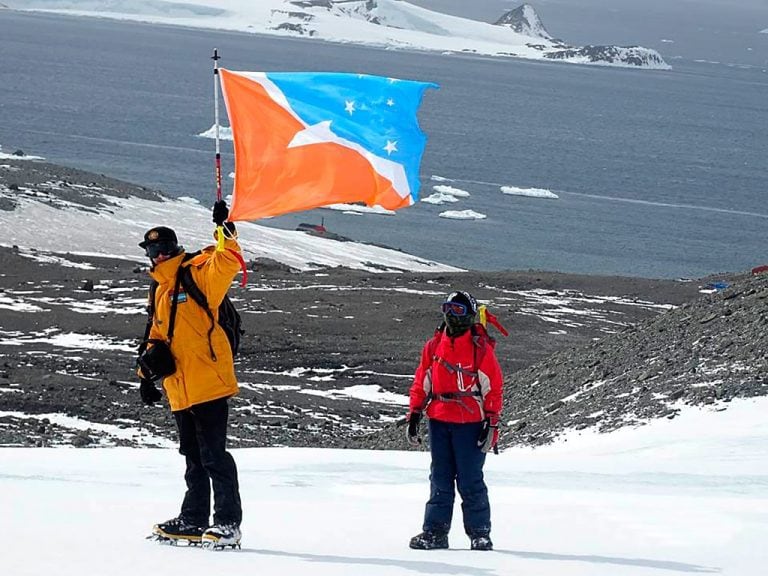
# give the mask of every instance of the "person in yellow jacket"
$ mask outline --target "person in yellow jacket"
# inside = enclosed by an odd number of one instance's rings
[[[178,429],[180,452],[186,459],[185,479],[187,488],[179,516],[154,526],[153,533],[156,539],[163,541],[184,540],[213,547],[240,546],[242,512],[236,463],[226,448],[228,417],[228,398],[238,393],[232,352],[225,331],[187,294],[178,279],[180,268],[188,266],[193,280],[207,298],[213,319],[217,317],[219,307],[241,265],[240,248],[234,223],[226,222],[228,211],[225,201],[217,201],[213,208],[213,220],[225,237],[223,250],[212,246],[191,257],[186,254],[172,229],[162,226],[148,230],[139,246],[144,249],[151,262],[150,275],[157,285],[150,293],[150,320],[147,343],[139,358],[140,393],[142,401],[149,406],[163,397],[152,381],[160,376]],[[212,484],[214,502],[213,525],[209,525]]]

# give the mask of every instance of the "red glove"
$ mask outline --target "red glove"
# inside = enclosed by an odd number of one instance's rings
[[[499,435],[498,420],[498,416],[494,414],[488,414],[483,424],[477,443],[482,452],[487,453],[491,451],[497,451],[496,445],[497,446]]]

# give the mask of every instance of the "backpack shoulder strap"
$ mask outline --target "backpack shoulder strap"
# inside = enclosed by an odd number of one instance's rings
[[[206,295],[202,291],[198,286],[193,277],[190,266],[184,266],[181,272],[181,284],[187,294],[212,317]]]
[[[212,334],[215,328],[216,323],[213,315],[210,309],[207,297],[195,282],[189,265],[185,266],[182,264],[179,270],[179,278],[177,281],[177,290],[179,280],[186,294],[200,306],[209,318],[210,326],[207,334],[210,354],[212,359],[216,361],[217,357],[213,349],[212,342]],[[188,255],[190,259],[198,255],[199,252]]]
[[[474,347],[474,365],[475,371],[479,373],[481,365],[489,347],[493,348],[495,345],[495,339],[489,335],[483,324],[474,324],[471,328]],[[479,388],[479,380],[477,384]]]
[[[174,287],[172,294],[172,300],[169,323],[167,338],[169,345],[171,342],[173,337],[175,325],[175,321],[178,303],[178,297],[183,266],[181,264],[177,270]]]
[[[144,335],[138,349],[138,355],[140,356],[146,350],[154,316],[155,306],[155,297],[158,286],[159,285],[157,281],[153,279],[150,284],[148,298],[147,306],[146,308],[148,316]]]
[[[431,339],[427,343],[428,349],[428,353],[431,359],[434,360],[436,356],[435,353],[445,327],[445,323],[443,321],[436,329]]]

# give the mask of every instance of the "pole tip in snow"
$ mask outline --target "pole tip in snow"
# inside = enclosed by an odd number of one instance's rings
[[[214,49],[212,59],[216,61],[220,59],[220,56],[218,55],[218,51],[215,47]]]

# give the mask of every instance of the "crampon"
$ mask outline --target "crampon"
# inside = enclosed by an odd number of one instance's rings
[[[155,533],[153,533],[147,536],[146,539],[166,545],[175,546],[179,546],[177,545],[200,547],[202,546],[201,537],[187,536],[172,536]]]
[[[205,527],[190,522],[181,517],[177,517],[167,521],[156,524],[147,539],[155,541],[163,544],[174,545],[181,544],[191,546],[197,546],[201,545],[202,536],[206,529]]]
[[[205,530],[201,537],[201,544],[203,548],[213,550],[222,550],[227,548],[240,549],[241,533],[239,526],[232,524],[217,524]]]

